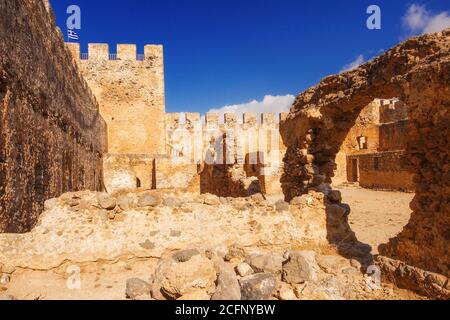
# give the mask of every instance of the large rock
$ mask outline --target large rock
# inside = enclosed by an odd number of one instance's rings
[[[127,210],[131,209],[134,205],[134,198],[128,195],[122,195],[117,198],[117,203],[118,207],[122,210]]]
[[[282,269],[282,265],[284,260],[283,255],[274,253],[268,254],[252,254],[247,256],[245,262],[252,267],[253,270],[257,273],[262,273],[264,272],[276,274],[280,274]]]
[[[216,266],[218,270],[217,284],[216,291],[212,297],[212,300],[241,300],[241,293],[239,283],[233,268],[232,265],[225,263],[222,259],[217,259]]]
[[[170,299],[174,300],[199,290],[209,294],[213,294],[215,290],[215,282],[217,278],[216,270],[213,262],[201,255],[195,255],[185,262],[180,262],[172,258],[165,259],[161,260],[157,267],[153,277],[152,290],[152,297],[158,300]]]
[[[151,297],[150,292],[151,294],[151,285],[148,283],[140,279],[136,278],[131,278],[133,279],[128,279],[126,285],[126,297],[133,300],[150,299]]]
[[[276,279],[273,274],[267,273],[263,273],[259,274],[255,274],[240,279],[240,281],[242,300],[265,300],[269,299],[274,292],[276,287]]]
[[[137,196],[137,203],[138,207],[155,207],[159,205],[160,203],[160,198],[154,195],[152,195],[148,193],[142,193]]]
[[[288,260],[284,263],[282,276],[284,281],[291,284],[298,284],[303,283],[307,281],[313,282],[317,281],[317,274],[318,266],[315,258],[316,254],[312,251],[297,251],[295,252],[290,252]]]

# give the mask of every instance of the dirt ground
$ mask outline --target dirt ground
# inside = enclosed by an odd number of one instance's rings
[[[373,249],[372,253],[377,254],[379,245],[388,242],[389,239],[395,237],[409,221],[411,213],[409,206],[414,196],[413,193],[378,191],[360,188],[347,187],[338,189],[342,192],[343,202],[349,204],[351,208],[351,212],[349,220],[352,229],[356,234],[359,241],[371,245]]]

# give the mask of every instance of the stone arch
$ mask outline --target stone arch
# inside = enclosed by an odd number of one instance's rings
[[[307,90],[298,96],[288,117],[282,124],[281,131],[287,150],[284,160],[285,164],[285,171],[281,180],[283,191],[288,201],[305,193],[312,188],[316,188],[324,182],[331,183],[334,173],[336,156],[347,134],[363,108],[376,98],[388,99],[396,96],[409,106],[409,123],[406,150],[406,163],[415,174],[414,182],[416,195],[411,205],[413,212],[409,222],[398,236],[378,249],[383,256],[401,262],[385,268],[395,274],[401,266],[409,266],[423,270],[425,275],[435,273],[447,277],[439,280],[440,288],[426,293],[439,296],[449,294],[448,281],[450,274],[450,151],[450,50],[450,28],[442,32],[411,39],[395,47],[379,57],[354,70],[325,78],[318,85]],[[417,285],[417,275],[408,280],[401,280],[406,285]]]

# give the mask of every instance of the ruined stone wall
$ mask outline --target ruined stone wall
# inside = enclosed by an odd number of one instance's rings
[[[30,230],[36,222],[46,199],[57,197],[63,192],[86,189],[102,190],[102,155],[106,150],[106,125],[99,113],[97,103],[88,86],[81,75],[64,43],[62,35],[55,25],[54,16],[46,2],[35,0],[1,0],[0,5],[0,197],[0,232],[24,232]]]
[[[360,186],[364,188],[383,190],[395,190],[409,192],[414,192],[413,174],[404,168],[402,164],[403,164],[404,153],[401,151],[393,151],[391,152],[383,152],[354,156],[348,156],[347,162],[348,182],[353,180],[352,174],[356,169],[358,172],[358,181]],[[351,160],[356,160],[357,166],[359,168],[352,168],[355,162]]]
[[[281,130],[284,141],[288,148],[285,159],[285,172],[282,179],[283,190],[288,200],[322,184],[331,182],[334,174],[336,157],[345,138],[364,106],[377,98],[388,99],[396,96],[409,107],[408,116],[410,122],[406,145],[405,160],[409,170],[414,173],[415,197],[411,205],[413,212],[410,220],[401,233],[386,245],[379,248],[381,254],[390,258],[429,272],[439,273],[446,277],[450,277],[450,228],[450,173],[449,166],[450,134],[448,125],[450,118],[450,28],[442,32],[410,39],[362,66],[354,70],[325,78],[318,85],[307,90],[298,96],[286,121],[282,123]],[[404,272],[400,264],[393,264],[384,269],[396,278],[402,278],[402,285],[417,289],[417,280],[412,279],[413,275]],[[445,280],[434,283],[439,290],[445,290]]]
[[[258,122],[256,114],[248,113],[244,114],[242,121],[237,120],[236,114],[225,114],[222,123],[217,114],[206,114],[204,123],[201,122],[200,114],[192,113],[183,114],[172,113],[166,115],[166,139],[168,147],[167,153],[173,164],[184,165],[189,177],[196,169],[200,176],[200,191],[226,196],[243,196],[256,190],[269,194],[281,194],[280,178],[282,159],[285,149],[279,131],[279,126],[274,113],[261,113],[261,121]],[[287,115],[281,114],[280,118]],[[254,184],[259,184],[258,189]]]

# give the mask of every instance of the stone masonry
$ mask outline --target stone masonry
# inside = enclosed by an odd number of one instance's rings
[[[0,95],[0,232],[27,232],[34,226],[46,200],[68,191],[89,189],[94,190],[103,190],[102,157],[106,150],[106,124],[100,115],[95,97],[74,63],[70,53],[65,46],[62,34],[55,26],[53,13],[48,11],[44,1],[0,1]]]

